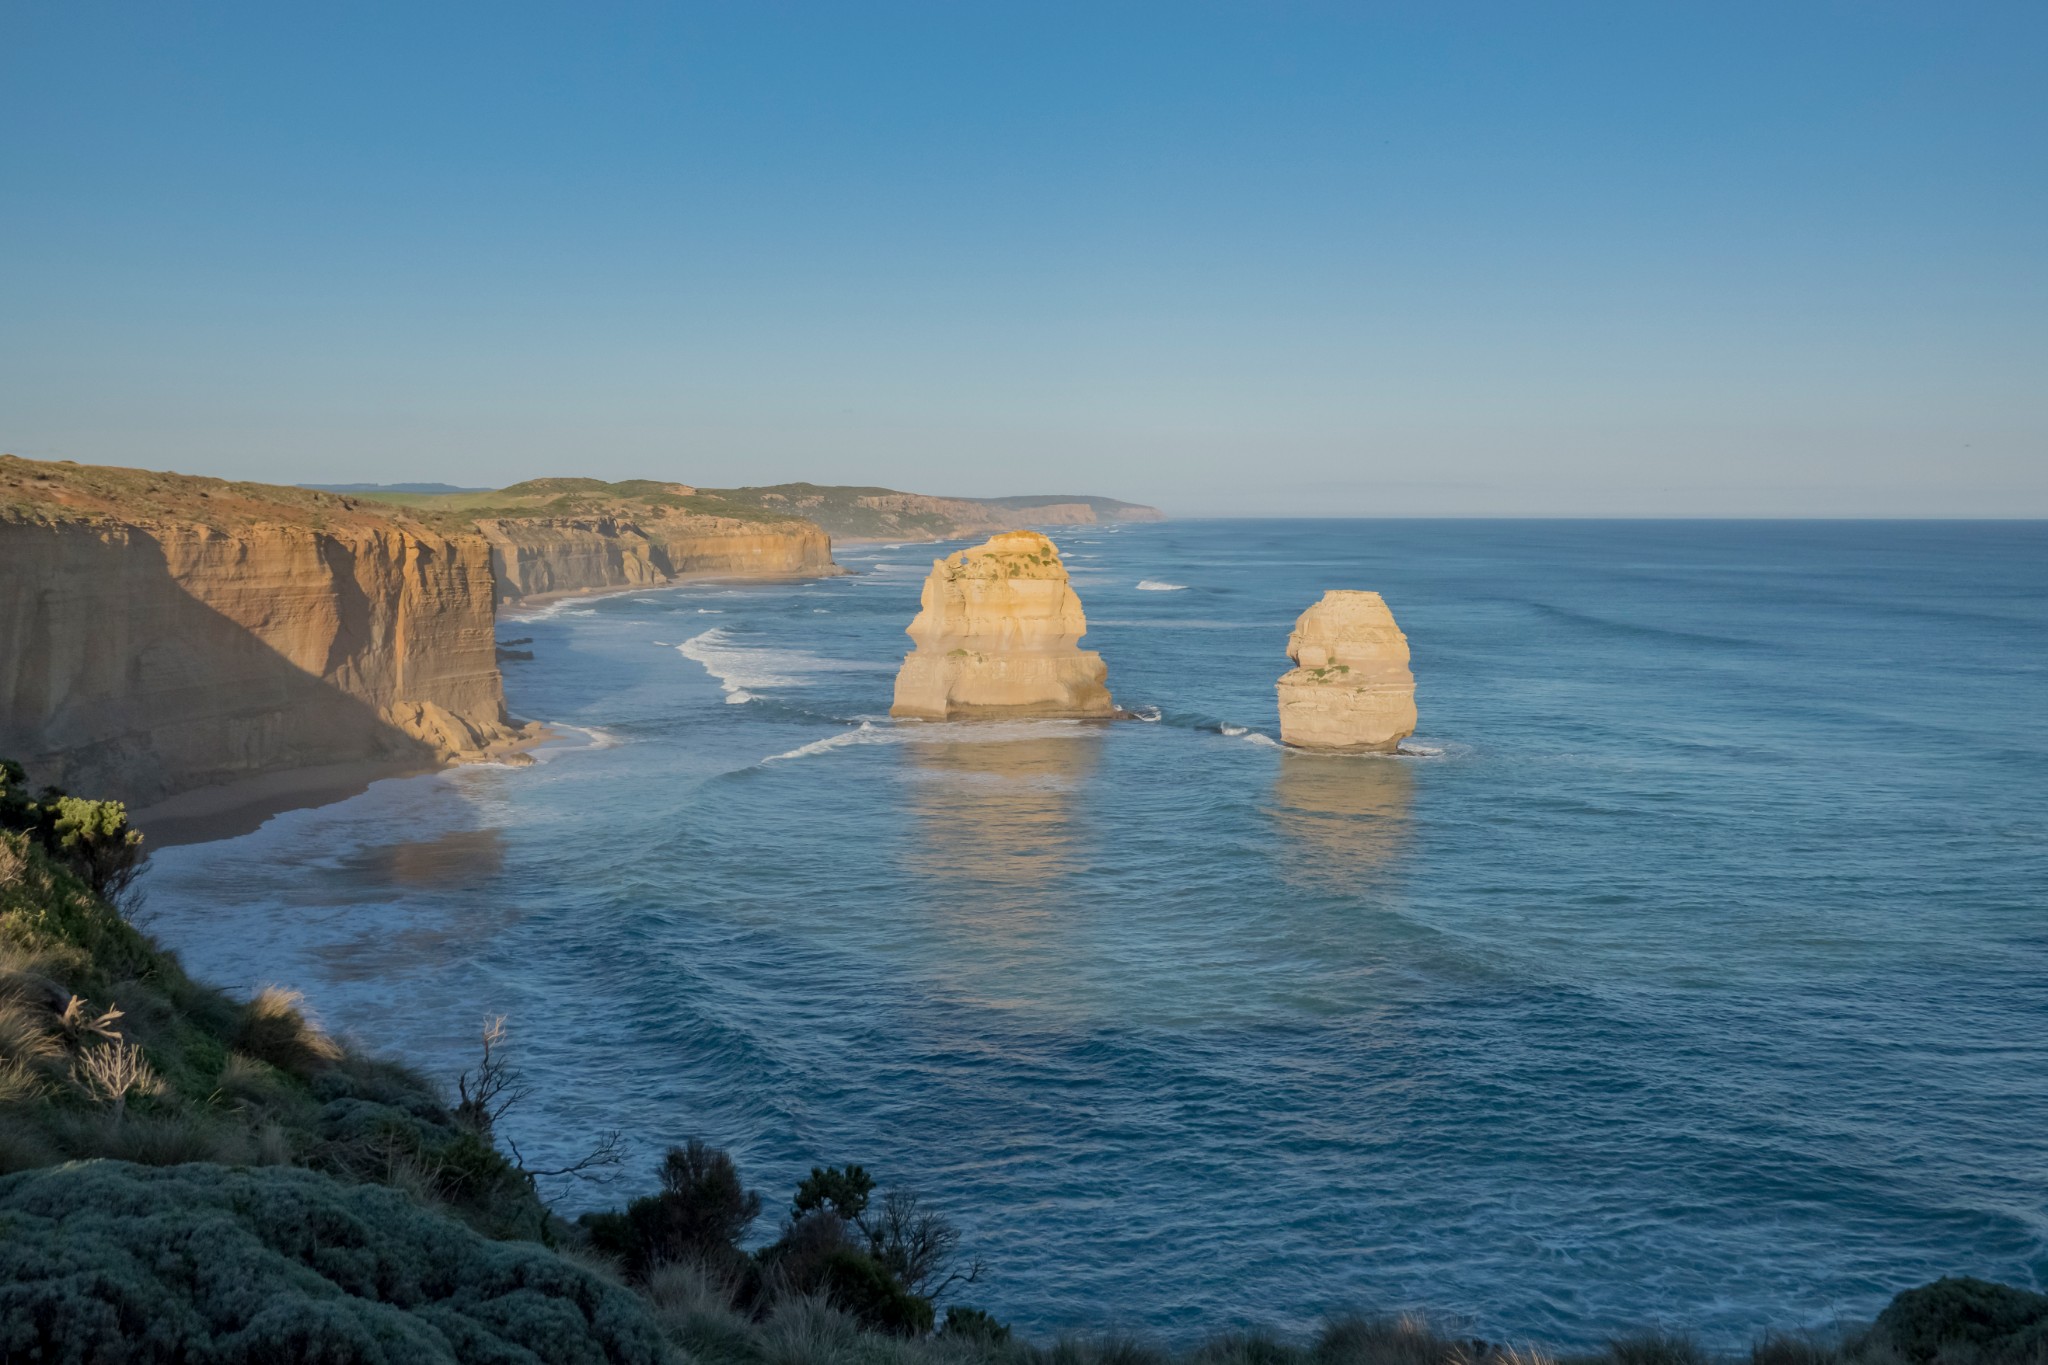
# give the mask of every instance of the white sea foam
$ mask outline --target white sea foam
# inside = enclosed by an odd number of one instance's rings
[[[501,611],[501,619],[523,621],[538,621],[552,619],[567,612],[577,599],[562,597],[530,607],[508,606]]]
[[[1282,747],[1278,741],[1263,733],[1252,730],[1248,727],[1226,723],[1222,723],[1217,727],[1222,735],[1233,738],[1240,738],[1252,744],[1268,747]]]
[[[719,683],[728,703],[737,704],[755,700],[760,690],[805,685],[803,674],[825,671],[873,671],[879,666],[866,663],[824,659],[800,651],[734,644],[725,628],[716,626],[674,647],[679,653],[701,664]]]
[[[1159,592],[1166,592],[1186,590],[1186,585],[1179,585],[1147,578],[1140,581],[1136,584],[1137,590]]]
[[[1033,719],[1010,721],[977,720],[960,722],[916,721],[900,724],[886,720],[862,719],[856,728],[842,731],[765,759],[763,764],[815,756],[848,747],[907,744],[922,745],[1002,744],[1030,740],[1081,738],[1092,732],[1082,722],[1073,720]]]
[[[1100,618],[1090,615],[1088,619],[1091,627],[1112,627],[1183,630],[1231,630],[1266,627],[1252,623],[1218,620],[1115,619]]]
[[[795,749],[766,758],[761,762],[768,763],[808,757],[851,746],[892,742],[897,737],[890,731],[877,728],[869,721],[862,721],[858,727],[800,746]]]
[[[1133,716],[1140,721],[1148,723],[1159,723],[1163,718],[1163,713],[1158,706],[1141,706],[1132,712]]]
[[[696,609],[697,614],[724,614],[722,609],[700,608]]]
[[[549,728],[557,732],[560,738],[552,739],[534,749],[531,754],[537,762],[545,763],[561,753],[616,748],[625,741],[611,733],[598,727],[579,726],[561,722],[548,722]],[[581,737],[582,743],[571,742],[572,737]]]

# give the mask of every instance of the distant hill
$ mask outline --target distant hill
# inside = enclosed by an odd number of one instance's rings
[[[1165,517],[1157,508],[1096,496],[1023,496],[988,499],[929,496],[874,486],[834,486],[796,483],[781,485],[699,490],[702,496],[732,506],[801,517],[816,522],[837,540],[941,540],[1027,525],[1091,524],[1107,521],[1160,521]]]
[[[989,505],[1012,510],[1031,510],[1055,506],[1084,505],[1092,509],[1100,519],[1107,520],[1149,521],[1165,520],[1157,508],[1105,497],[1085,495],[1048,495],[1004,497],[978,500]]]
[[[942,540],[1028,525],[1047,526],[1164,520],[1157,508],[1094,495],[1043,495],[977,499],[923,495],[877,486],[819,485],[805,482],[731,488],[708,488],[657,480],[606,481],[578,476],[533,479],[499,489],[458,489],[445,485],[319,485],[367,501],[402,506],[426,518],[515,518],[644,514],[713,516],[758,523],[808,520],[838,540]]]
[[[382,484],[374,483],[356,483],[334,484],[302,483],[296,487],[312,490],[348,494],[451,494],[489,491],[488,489],[459,486],[443,483],[422,482]]]

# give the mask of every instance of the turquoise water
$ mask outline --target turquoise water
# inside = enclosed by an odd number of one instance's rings
[[[1492,1335],[1572,1344],[1663,1323],[1736,1347],[1757,1331],[1867,1316],[1894,1290],[1948,1271],[2048,1283],[2048,525],[2006,524],[1207,522],[1058,533],[1119,702],[1153,721],[894,726],[884,716],[930,547],[842,549],[855,577],[793,585],[706,585],[555,605],[500,632],[534,637],[534,661],[506,665],[514,710],[576,728],[532,770],[474,769],[394,783],[230,841],[163,851],[148,881],[153,928],[209,978],[304,987],[331,1025],[454,1074],[486,1013],[507,1013],[533,1095],[510,1125],[534,1165],[574,1155],[605,1128],[625,1130],[642,1186],[663,1146],[697,1134],[733,1148],[772,1208],[811,1163],[856,1160],[950,1211],[990,1270],[971,1298],[1034,1331],[1110,1324],[1179,1339],[1234,1322],[1306,1327],[1327,1310],[1429,1308]],[[1274,682],[1292,617],[1330,585],[1382,590],[1412,640],[1422,720],[1412,758],[1317,758],[1275,748]],[[566,1209],[620,1195],[568,1187]]]

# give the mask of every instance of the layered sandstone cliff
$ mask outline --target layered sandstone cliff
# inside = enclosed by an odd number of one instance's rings
[[[1100,655],[1077,648],[1087,623],[1053,541],[1034,531],[999,534],[983,544],[935,561],[923,589],[920,610],[906,631],[916,643],[898,673],[891,715],[932,719],[992,716],[1105,716],[1115,713]]]
[[[1277,682],[1282,742],[1301,748],[1364,752],[1392,752],[1415,728],[1417,720],[1408,641],[1377,592],[1330,590],[1298,618],[1288,643],[1288,655],[1297,665]]]
[[[445,535],[334,496],[212,480],[0,458],[0,753],[26,761],[34,779],[144,803],[192,788],[289,768],[383,760],[423,764],[484,755],[519,737],[507,716],[495,656],[490,546],[479,534]]]
[[[836,573],[829,537],[815,525],[804,521],[765,523],[702,515],[597,515],[572,517],[484,518],[475,525],[488,542],[499,601],[549,594],[659,585],[694,577],[794,578]]]

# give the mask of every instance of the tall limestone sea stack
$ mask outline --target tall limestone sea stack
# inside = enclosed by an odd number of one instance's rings
[[[1297,619],[1286,652],[1297,665],[1277,681],[1282,741],[1303,749],[1358,752],[1393,752],[1418,723],[1408,642],[1379,593],[1332,589]]]
[[[892,716],[933,719],[1012,716],[1097,717],[1115,715],[1101,656],[1077,647],[1087,625],[1054,542],[1038,532],[1014,530],[935,562],[923,588],[920,610],[906,631],[916,643],[898,672]]]

